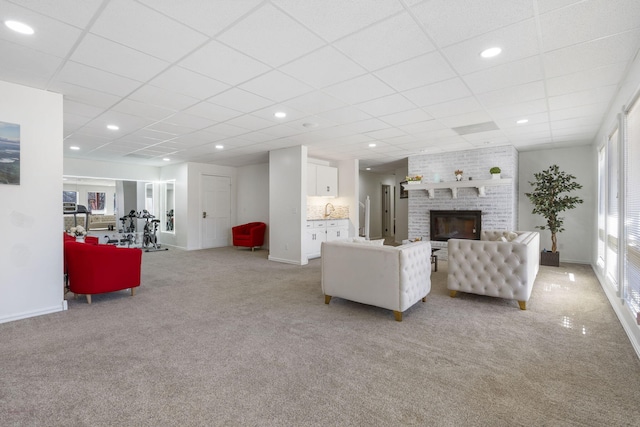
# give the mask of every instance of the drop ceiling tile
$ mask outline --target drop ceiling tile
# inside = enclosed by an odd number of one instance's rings
[[[294,109],[313,115],[327,111],[345,107],[347,104],[321,91],[313,91],[301,96],[286,101],[286,105]]]
[[[300,120],[308,116],[308,114],[304,112],[291,108],[282,104],[276,104],[260,110],[255,111],[251,113],[253,115],[269,121],[272,125],[285,124],[289,125],[289,123],[298,120]],[[275,112],[285,112],[287,116],[284,118],[277,118],[274,116]]]
[[[309,0],[302,2],[298,0],[276,0],[272,2],[326,40],[334,41],[396,13],[402,10],[400,2],[377,2],[373,8],[370,0],[335,1],[329,2],[322,0]]]
[[[352,130],[354,132],[360,132],[364,133],[373,131],[383,129],[389,128],[391,126],[377,119],[374,118],[365,120],[344,125],[348,129]]]
[[[250,114],[246,114],[241,116],[237,117],[226,122],[227,124],[235,126],[246,129],[250,131],[255,131],[278,125],[273,121],[267,120],[260,117],[254,116]]]
[[[540,50],[536,28],[535,19],[529,19],[491,32],[445,48],[442,51],[458,74],[463,75],[515,61],[539,54]],[[480,53],[486,49],[495,46],[502,48],[502,53],[494,58],[481,58]]]
[[[114,42],[88,33],[82,40],[74,52],[70,59],[79,63],[126,77],[143,82],[148,80],[156,75],[168,67],[169,63]]]
[[[2,65],[0,68],[0,80],[11,82],[44,89],[50,79],[63,62],[60,58],[20,46],[0,39],[0,52],[2,52]]]
[[[376,70],[435,50],[435,47],[417,24],[408,13],[402,13],[375,24],[334,43],[334,46],[364,67],[370,71]]]
[[[385,141],[390,138],[394,138],[403,136],[407,135],[404,132],[396,128],[384,128],[386,129],[381,129],[373,131],[367,132],[366,131],[365,135],[376,140],[378,140],[376,149],[380,147],[380,141]]]
[[[125,99],[119,103],[110,110],[148,119],[154,121],[160,120],[169,117],[175,113],[175,110],[173,110],[142,102],[129,99]]]
[[[441,103],[470,96],[471,93],[465,83],[459,78],[454,78],[432,84],[412,89],[402,92],[402,94],[418,106],[422,107]]]
[[[508,5],[498,3],[494,0],[473,0],[475,1],[462,3],[454,1],[425,2],[412,7],[412,10],[425,27],[438,46],[443,47],[480,35],[505,26],[531,18],[534,14],[532,2],[528,0],[519,0],[509,1]]]
[[[91,32],[156,57],[173,63],[206,41],[207,37],[196,31],[183,25],[168,17],[161,14],[156,11],[138,3],[125,0],[110,0],[91,28]]]
[[[364,120],[370,119],[371,115],[367,114],[359,109],[349,106],[317,114],[320,115],[319,116],[335,123],[342,124],[354,122]]]
[[[381,116],[414,109],[416,106],[410,101],[402,95],[396,93],[391,95],[369,101],[356,105],[357,108],[373,116]]]
[[[169,91],[201,100],[204,100],[219,93],[231,87],[227,84],[181,67],[174,66],[166,70],[149,82],[150,85]]]
[[[55,92],[64,94],[64,99],[80,102],[90,105],[104,108],[109,107],[117,103],[120,98],[116,96],[95,90],[63,82],[57,82],[54,84],[49,86],[48,89]]]
[[[243,114],[242,112],[207,102],[201,102],[182,111],[184,113],[186,113],[212,120],[218,122],[223,122],[232,118],[237,117]]]
[[[182,112],[177,112],[179,113],[174,114],[165,120],[168,124],[169,123],[180,126],[193,130],[198,130],[203,129],[209,127],[218,123],[217,121]]]
[[[627,31],[628,32],[587,42],[580,44],[548,52],[543,55],[543,60],[545,68],[545,73],[548,78],[555,77],[578,72],[593,68],[600,67],[622,62],[628,62],[637,50],[637,42],[640,38],[640,30]]]
[[[487,108],[492,108],[505,105],[545,98],[546,95],[544,81],[537,81],[484,93],[477,96],[478,100]]]
[[[611,0],[591,0],[587,2],[579,2],[553,12],[543,14],[539,17],[543,47],[545,51],[549,51],[609,36],[640,27],[640,3],[636,0],[618,0],[612,4]]]
[[[491,117],[484,111],[472,111],[464,114],[440,118],[436,119],[445,126],[453,128],[453,127],[466,126],[490,122],[492,121]]]
[[[428,121],[434,118],[428,114],[424,109],[417,108],[415,109],[404,111],[380,117],[381,120],[393,126],[401,126],[413,123]]]
[[[178,125],[167,121],[160,121],[150,125],[145,129],[149,130],[159,132],[166,134],[165,139],[173,138],[183,134],[187,134],[194,131],[195,129],[190,127]]]
[[[180,62],[180,66],[209,77],[231,85],[236,85],[251,79],[270,70],[270,67],[246,55],[215,41],[212,41],[191,54]]]
[[[403,91],[456,77],[456,75],[448,63],[439,52],[432,52],[380,70],[374,74],[380,78],[390,86],[399,91]]]
[[[262,0],[222,1],[197,1],[197,7],[185,7],[185,3],[170,1],[144,0],[140,0],[140,2],[151,8],[155,9],[167,16],[171,17],[182,23],[210,36],[215,35],[225,28],[231,25],[260,4]]]
[[[482,107],[478,102],[475,97],[468,97],[459,99],[425,107],[424,108],[430,115],[436,118],[442,118],[480,110]]]
[[[234,137],[242,135],[248,133],[246,129],[226,123],[221,123],[206,129],[207,132],[212,133],[218,135],[223,135],[227,137]]]
[[[565,130],[569,129],[574,132],[578,132],[583,129],[587,129],[596,127],[596,131],[600,123],[600,116],[587,116],[583,117],[575,118],[563,120],[551,121],[550,124],[551,129],[554,133],[559,130]]]
[[[58,83],[67,83],[91,89],[100,88],[105,92],[117,96],[126,96],[140,86],[140,83],[134,80],[80,64],[71,61],[67,61],[60,72],[55,76],[54,84]]]
[[[208,100],[208,102],[212,103],[246,113],[261,109],[273,104],[273,101],[246,91],[238,88],[233,88],[229,90],[213,97]]]
[[[445,129],[445,126],[436,120],[429,120],[420,122],[399,126],[400,129],[410,134],[417,134],[439,130]]]
[[[63,101],[63,110],[66,115],[68,113],[92,119],[104,113],[105,109],[100,107],[93,106],[78,102],[64,98]]]
[[[588,116],[598,116],[603,117],[609,106],[609,102],[605,102],[601,103],[594,103],[587,105],[582,105],[577,107],[562,109],[558,109],[552,110],[549,114],[550,120],[554,121]]]
[[[183,95],[153,86],[145,85],[134,92],[128,97],[129,99],[164,108],[174,111],[179,111],[194,105],[200,101],[189,96]]]
[[[81,30],[72,26],[8,2],[0,3],[2,14],[2,21],[10,19],[15,19],[19,21],[28,23],[34,30],[34,34],[30,36],[25,36],[8,29],[4,24],[0,28],[0,40],[4,40],[33,50],[62,58],[66,57],[72,49],[76,41],[82,34]]]
[[[491,117],[495,119],[515,117],[526,117],[530,114],[544,113],[548,111],[546,99],[541,99],[537,100],[529,101],[497,107],[487,110]]]
[[[619,83],[626,70],[627,62],[622,62],[600,67],[562,76],[551,78],[547,80],[547,90],[549,96],[557,96],[599,87],[603,85],[613,85]]]
[[[316,88],[322,88],[334,84],[365,74],[366,70],[331,46],[326,46],[300,58],[280,68],[285,73]]]
[[[549,98],[549,106],[551,110],[556,110],[584,106],[582,105],[605,103],[609,102],[617,91],[617,85],[611,85],[569,94],[552,97]]]
[[[472,91],[477,94],[541,80],[544,76],[542,70],[539,57],[536,56],[501,65],[488,69],[480,71],[463,76],[463,79]]]
[[[98,10],[103,2],[102,0],[83,0],[82,2],[68,1],[62,1],[50,2],[39,0],[18,0],[20,6],[40,14],[55,18],[60,21],[82,28],[86,26],[94,15]],[[9,2],[0,2],[1,7],[4,11],[8,10]]]
[[[517,132],[521,132],[533,125],[545,123],[546,124],[549,120],[549,113],[544,112],[542,113],[528,114],[525,116],[513,116],[501,118],[495,118],[494,121],[498,126],[501,130],[506,131]],[[522,124],[518,124],[517,121],[522,119],[527,119],[529,122]]]
[[[366,75],[352,79],[348,81],[331,86],[324,90],[331,95],[351,105],[361,103],[369,100],[388,95],[394,92],[391,88],[371,74]]]
[[[263,62],[275,67],[283,64],[321,47],[324,43],[320,38],[271,4],[266,4],[216,38],[225,44],[241,51]]]
[[[275,70],[252,79],[238,87],[259,96],[278,102],[297,97],[312,91],[313,88],[279,71]]]
[[[582,1],[584,0],[537,0],[538,4],[538,10],[540,14],[541,14],[557,9],[562,8]]]

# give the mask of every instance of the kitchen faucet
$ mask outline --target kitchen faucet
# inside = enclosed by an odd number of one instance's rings
[[[327,203],[325,206],[325,211],[324,216],[325,218],[329,217],[331,213],[335,211],[335,210],[334,206],[330,203]],[[329,210],[330,208],[330,212]]]

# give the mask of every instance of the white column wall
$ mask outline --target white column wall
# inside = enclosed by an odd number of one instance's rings
[[[63,99],[61,95],[0,81],[0,121],[20,124],[20,148],[21,168],[19,185],[0,185],[0,223],[3,227],[0,242],[0,323],[60,311],[67,308],[63,297],[63,243],[61,225],[63,221],[62,209],[63,131]]]

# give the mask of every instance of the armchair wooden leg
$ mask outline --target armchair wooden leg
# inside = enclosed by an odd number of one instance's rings
[[[457,291],[455,290],[451,290],[450,292],[450,296],[451,298],[455,298],[457,294]]]
[[[526,301],[518,301],[519,306],[521,310],[526,310]]]
[[[422,298],[422,302],[426,302],[427,298],[426,296]]]
[[[134,296],[135,294],[135,287],[132,287],[131,290],[131,296]]]
[[[402,317],[403,313],[398,311],[393,310],[395,311],[393,311],[395,318],[395,320],[399,322],[403,321],[402,320]]]
[[[90,294],[86,294],[86,297],[88,304],[91,304],[92,300],[91,302],[91,296]]]
[[[325,295],[325,304],[329,304],[332,297],[329,295]]]

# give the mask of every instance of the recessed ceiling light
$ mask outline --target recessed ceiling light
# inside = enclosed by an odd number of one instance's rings
[[[288,115],[284,112],[278,111],[280,112],[277,112],[273,115],[277,118],[284,118]]]
[[[517,120],[516,123],[519,124],[523,124],[528,122],[528,119],[519,119],[521,120]]]
[[[171,160],[170,158],[163,158],[163,161],[167,161],[167,162]]]
[[[107,125],[107,127],[109,130],[119,130],[119,126],[111,124]]]
[[[80,147],[76,146],[70,146],[69,148],[72,150],[80,150]]]
[[[372,147],[376,147],[376,143],[371,143],[367,146]]]
[[[214,148],[219,149],[223,149],[224,147],[223,145],[219,144],[214,146],[216,147]]]
[[[17,21],[10,20],[6,21],[5,20],[5,25],[12,30],[21,34],[30,35],[34,34],[34,32],[33,28],[23,23]]]
[[[502,49],[498,47],[493,47],[485,50],[480,53],[481,57],[485,58],[489,58],[494,57],[498,55],[502,52]]]

